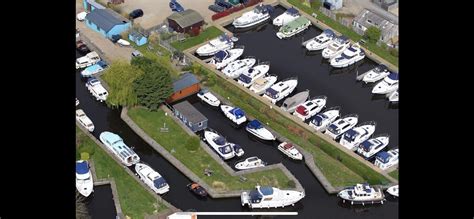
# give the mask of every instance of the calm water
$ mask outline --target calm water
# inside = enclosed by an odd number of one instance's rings
[[[299,218],[398,218],[398,201],[392,200],[384,204],[365,207],[352,207],[343,205],[335,195],[328,195],[307,167],[302,162],[295,162],[282,155],[275,147],[277,143],[263,143],[250,136],[243,128],[237,129],[216,109],[200,103],[195,96],[187,99],[209,119],[209,126],[225,136],[230,141],[242,145],[245,151],[244,158],[251,156],[257,156],[271,164],[281,162],[295,175],[306,190],[306,197],[294,206],[271,211],[291,211],[295,210],[299,212]],[[191,181],[182,174],[156,152],[129,128],[120,118],[120,111],[107,108],[105,104],[95,101],[88,92],[78,70],[76,74],[76,94],[80,102],[79,108],[83,109],[95,124],[94,136],[98,137],[101,132],[110,131],[118,134],[123,138],[127,145],[132,146],[143,161],[162,174],[171,186],[171,190],[162,197],[180,209],[186,210],[191,209],[201,211],[248,211],[247,207],[242,209],[239,198],[217,199],[208,198],[204,200],[198,198],[188,191],[185,186]],[[327,72],[328,64],[317,60],[319,55],[304,58],[311,65],[311,72],[320,82],[300,79],[298,89],[303,90],[312,84],[311,95],[318,95],[323,94],[328,96],[328,106],[339,105],[343,106],[343,113],[356,112],[360,115],[362,121],[371,119],[379,122],[374,115],[367,113],[365,118],[358,110],[356,98],[363,98],[361,94],[357,95],[345,85],[354,89],[358,88],[368,99],[368,103],[378,103],[383,105],[382,101],[371,101],[369,88],[363,88],[353,80],[355,75],[347,76],[352,73],[343,73],[329,76]],[[270,47],[277,48],[269,42],[282,43],[280,47],[287,54],[299,51],[301,57],[306,57],[300,47],[296,39],[284,41],[274,41],[274,31],[270,25],[260,32],[272,31],[271,37],[260,45],[259,49],[251,44],[245,44],[260,38],[262,34],[252,33],[246,33],[239,36],[239,44],[247,45],[245,54],[257,56],[260,60],[271,60],[271,73],[277,74],[282,77],[286,76],[283,72],[295,72],[287,76],[293,76],[299,71],[298,77],[303,77],[302,73],[310,69],[292,63],[296,60],[291,56],[291,61],[282,56],[279,62],[276,48],[271,56],[266,50]],[[358,69],[370,69],[374,64],[367,60]],[[347,103],[347,95],[346,91],[354,95],[354,104]],[[336,86],[341,86],[341,88],[329,86],[329,82],[320,83],[326,77]],[[305,33],[315,35],[320,31],[313,29]],[[232,166],[238,160],[234,159],[228,162]],[[354,105],[353,109],[345,105]],[[340,96],[336,96],[338,89]],[[282,12],[277,9],[277,14]],[[243,218],[241,217],[228,217],[232,218]],[[291,45],[294,40],[295,45]],[[384,108],[385,111],[391,111]]]
[[[115,219],[117,214],[116,211],[113,199],[112,189],[108,183],[107,185],[95,186],[94,191],[91,196],[88,200],[87,206],[90,214],[93,219],[97,218],[98,219]]]

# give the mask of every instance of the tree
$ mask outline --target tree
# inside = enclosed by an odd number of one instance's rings
[[[364,37],[370,41],[368,42],[375,43],[379,40],[381,35],[381,31],[377,28],[374,26],[368,27],[364,34]]]
[[[129,64],[124,61],[118,61],[114,62],[105,71],[102,77],[109,87],[109,94],[107,98],[106,102],[108,106],[116,107],[121,106],[133,106],[137,105],[138,101],[137,96],[134,92],[132,85],[134,80],[144,73],[143,71],[137,67]]]
[[[200,140],[199,137],[195,136],[191,136],[193,137],[189,137],[185,143],[185,148],[189,151],[196,151],[198,148],[200,144]]]
[[[134,92],[137,96],[139,104],[146,107],[151,110],[156,110],[164,100],[165,101],[173,92],[172,85],[172,81],[168,69],[162,66],[155,61],[144,57],[140,57],[132,60],[132,65],[136,66],[144,72],[141,76],[136,79],[133,84],[133,88]]]

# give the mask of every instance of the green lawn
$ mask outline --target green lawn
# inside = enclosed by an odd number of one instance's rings
[[[269,127],[302,147],[313,155],[315,160],[315,164],[319,167],[331,184],[335,187],[353,185],[353,184],[366,181],[372,184],[385,184],[389,182],[384,176],[371,169],[367,166],[334,146],[298,125],[294,122],[268,107],[258,100],[250,96],[239,88],[223,79],[217,76],[210,76],[215,79],[215,83],[207,83],[211,90],[223,97],[228,98],[233,104],[242,108],[246,113],[255,117],[264,123],[268,122]],[[207,75],[206,78],[215,73],[213,73],[201,67],[201,74]]]
[[[217,37],[222,34],[222,31],[217,28],[213,26],[210,26],[203,31],[197,36],[188,38],[185,40],[181,42],[178,41],[171,43],[172,46],[180,51],[184,51],[185,50],[201,43],[205,41],[207,41]]]
[[[299,0],[288,0],[288,2],[303,11],[310,15],[316,12],[317,16],[318,21],[319,20],[333,29],[346,36],[356,42],[363,38],[351,29],[328,17],[319,11],[305,5]],[[386,50],[378,46],[374,43],[367,42],[364,46],[365,47],[372,52],[376,54],[392,64],[398,67],[398,58],[392,55]]]
[[[397,170],[399,169],[395,170],[387,174],[394,178],[398,180],[399,178],[399,170]]]
[[[161,212],[167,209],[167,207],[157,202],[158,201],[122,168],[124,168],[114,160],[101,148],[80,129],[76,126],[76,158],[80,159],[80,153],[84,152],[88,152],[91,158],[94,162],[97,178],[100,179],[113,178],[116,184],[120,203],[124,214],[129,216],[132,218],[144,218],[145,213],[150,215],[157,212]]]
[[[196,151],[191,152],[185,148],[183,144],[187,139],[191,137],[188,133],[183,130],[169,115],[165,117],[164,111],[160,110],[156,112],[152,112],[142,108],[130,108],[128,114],[140,128],[141,128],[152,138],[170,152],[173,150],[173,155],[179,160],[189,169],[206,182],[210,186],[220,192],[243,189],[253,189],[257,183],[261,185],[268,185],[285,188],[288,187],[289,180],[283,172],[279,169],[270,170],[244,175],[248,180],[245,182],[241,182],[238,176],[232,176],[202,148],[200,146]],[[165,122],[170,131],[166,133],[159,132],[161,126],[162,128]],[[204,175],[204,168],[210,168],[214,173],[210,176]]]

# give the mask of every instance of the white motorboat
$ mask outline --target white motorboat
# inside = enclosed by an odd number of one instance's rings
[[[237,78],[244,72],[248,70],[256,63],[256,59],[254,58],[244,58],[246,59],[237,60],[230,63],[221,71],[227,76],[233,79]]]
[[[307,91],[303,91],[296,94],[291,97],[287,98],[283,103],[281,107],[282,110],[287,112],[292,113],[294,112],[297,106],[303,103],[308,99],[309,95],[309,90],[305,90]]]
[[[250,88],[250,90],[259,95],[263,94],[266,90],[267,89],[271,87],[277,80],[278,76],[274,75],[269,75],[262,78],[255,79],[255,81]]]
[[[83,56],[76,59],[76,69],[83,68],[90,66],[95,64],[101,60],[97,52],[93,51]]]
[[[304,121],[310,118],[318,113],[325,107],[327,98],[326,96],[322,95],[323,96],[318,96],[314,97],[300,105],[296,107],[296,110],[292,114],[296,116]]]
[[[209,62],[209,64],[213,65],[216,69],[221,69],[223,68],[230,63],[236,60],[243,54],[244,48],[243,46],[240,47],[227,50],[221,50],[217,52],[214,56]]]
[[[338,106],[334,107],[332,107],[328,109],[321,113],[317,114],[314,118],[309,124],[309,126],[310,126],[317,130],[317,131],[324,132],[328,126],[336,120],[340,115],[340,109],[342,109]]]
[[[240,162],[235,165],[235,168],[239,170],[251,169],[260,167],[264,167],[266,164],[266,163],[257,157],[250,157],[244,160],[245,161]]]
[[[344,133],[352,128],[357,124],[358,120],[358,115],[354,114],[351,114],[344,116],[341,118],[330,124],[324,133],[328,135],[333,139],[335,140],[339,138]]]
[[[299,152],[293,144],[285,142],[282,142],[282,143],[278,145],[278,150],[279,150],[286,155],[291,158],[297,160],[301,160],[303,159],[303,155]]]
[[[84,160],[80,160],[76,161],[76,188],[82,196],[88,197],[93,191],[93,180],[89,166],[88,162]]]
[[[105,145],[107,149],[113,153],[123,164],[127,166],[131,166],[139,162],[140,160],[139,156],[123,142],[123,139],[118,135],[111,132],[109,132],[105,131],[100,134],[99,138],[101,142]]]
[[[77,20],[80,21],[84,21],[86,16],[87,16],[88,13],[84,11],[82,12],[81,12],[76,15]]]
[[[302,32],[307,29],[311,26],[311,21],[306,18],[307,17],[301,16],[285,25],[281,27],[280,26],[279,32],[276,33],[276,35],[279,39],[288,38]]]
[[[245,28],[250,27],[263,22],[269,19],[270,18],[270,14],[273,10],[272,6],[261,4],[257,6],[251,11],[243,13],[240,17],[236,18],[232,23],[235,28]]]
[[[215,55],[218,51],[223,50],[227,50],[233,48],[234,44],[231,39],[228,35],[224,33],[218,37],[214,39],[213,39],[206,44],[198,48],[196,51],[197,54],[202,57]]]
[[[247,119],[244,111],[237,107],[233,107],[228,105],[220,105],[220,107],[222,111],[225,115],[228,118],[233,122],[238,125],[239,125],[247,121]]]
[[[154,170],[149,166],[145,164],[141,163],[137,163],[135,166],[135,170],[142,181],[156,193],[159,194],[163,194],[169,191],[170,187],[168,183],[166,181],[158,172]]]
[[[79,123],[80,124],[90,132],[93,132],[95,127],[94,126],[93,122],[90,119],[85,113],[82,109],[78,109],[77,111],[76,109],[76,119]]]
[[[397,90],[399,86],[399,80],[398,76],[400,76],[396,73],[390,73],[389,75],[384,78],[384,80],[375,85],[371,92],[374,94],[387,94]]]
[[[84,77],[90,77],[103,71],[108,67],[108,65],[103,59],[95,64],[88,67],[81,71],[81,76]]]
[[[337,56],[330,60],[330,65],[335,68],[341,68],[346,67],[355,63],[365,58],[365,53],[357,42],[343,51],[343,53]]]
[[[375,121],[372,121],[368,122],[362,123],[356,127],[353,128],[344,133],[340,140],[340,144],[344,146],[346,148],[353,151],[356,151],[359,145],[363,142],[370,138],[375,131],[376,126],[376,122]]]
[[[385,170],[399,163],[399,149],[393,149],[391,150],[387,151],[389,152],[382,151],[376,154],[376,159],[374,163],[377,166],[383,170]]]
[[[286,97],[291,93],[293,92],[296,87],[298,83],[298,81],[297,77],[291,77],[293,78],[288,78],[281,81],[275,84],[266,90],[264,95],[263,96],[263,97],[268,99],[269,100],[274,104],[279,101]]]
[[[245,87],[250,87],[256,80],[265,76],[265,75],[269,70],[270,66],[268,62],[266,63],[261,63],[245,71],[238,77],[238,81],[237,82]]]
[[[198,97],[203,101],[212,106],[217,107],[220,105],[220,100],[209,91],[207,90],[200,90],[197,94]]]
[[[386,95],[389,97],[387,97],[390,102],[398,102],[399,98],[399,95],[398,90],[396,91],[394,91],[389,94]]]
[[[204,132],[204,138],[209,145],[214,149],[219,156],[225,160],[232,159],[235,155],[232,145],[228,142],[227,143],[226,139],[215,132],[214,132],[206,130]]]
[[[357,149],[357,153],[358,153],[366,159],[369,159],[376,154],[388,146],[389,140],[389,136],[388,134],[384,134],[382,135],[374,136],[374,137],[361,143],[358,147]]]
[[[106,100],[108,96],[108,91],[104,88],[99,80],[93,77],[92,77],[88,79],[86,83],[86,87],[95,99],[101,102],[107,101]]]
[[[340,37],[335,37],[331,42],[322,52],[322,57],[327,59],[331,59],[339,55],[350,46],[350,42],[348,38],[344,36],[338,36]]]
[[[273,25],[278,26],[283,26],[289,23],[299,17],[300,17],[300,14],[298,10],[292,7],[288,9],[285,12],[273,19]]]
[[[229,141],[230,146],[233,148],[234,152],[237,157],[240,157],[244,155],[244,151],[240,145],[234,143],[230,143]]]
[[[130,46],[130,42],[126,41],[128,40],[119,39],[117,42],[118,45],[121,46]]]
[[[397,197],[399,197],[399,185],[397,185],[389,187],[386,191],[391,195]]]
[[[274,135],[267,129],[257,120],[256,119],[251,121],[246,125],[246,130],[250,133],[263,140],[266,140],[271,141],[276,139]]]
[[[390,74],[390,71],[385,65],[381,64],[372,69],[365,73],[363,78],[362,81],[366,83],[372,83],[381,80]]]
[[[305,194],[306,193],[292,190],[281,190],[277,188],[273,187],[263,186],[255,186],[257,187],[249,192],[243,192],[241,195],[241,200],[242,206],[248,205],[251,208],[273,208],[284,207],[289,205],[293,205],[300,200],[305,197]]]
[[[376,190],[376,189],[372,187],[367,184],[356,184],[356,185],[345,189],[339,192],[338,195],[343,201],[343,202],[348,201],[353,205],[354,204],[360,204],[364,205],[366,204],[383,203],[385,200],[383,192],[379,189]]]
[[[332,41],[336,36],[334,32],[330,29],[326,29],[319,35],[305,42],[304,43],[305,48],[309,51],[316,51],[325,49]]]

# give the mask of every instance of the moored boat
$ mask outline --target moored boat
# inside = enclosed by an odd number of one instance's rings
[[[198,48],[196,51],[197,54],[202,57],[215,55],[218,51],[223,50],[227,50],[233,48],[234,44],[231,39],[228,35],[224,33],[218,37],[214,39],[213,39],[206,44]]]
[[[251,169],[261,167],[263,167],[267,164],[259,158],[257,157],[250,157],[244,160],[245,161],[240,162],[235,165],[235,168],[239,170]]]
[[[303,43],[305,47],[308,51],[316,51],[325,49],[331,42],[336,36],[334,32],[330,29],[325,29],[321,34]]]
[[[340,54],[341,55],[336,56],[330,60],[330,65],[335,68],[341,68],[349,66],[365,58],[365,53],[362,49],[358,43],[355,43],[350,46]]]
[[[311,21],[306,18],[307,17],[301,16],[283,26],[278,30],[280,31],[276,33],[276,35],[279,39],[288,38],[293,36],[304,31],[304,30],[308,29],[311,24]]]
[[[237,60],[236,60],[230,63],[223,69],[222,68],[222,73],[223,73],[227,76],[233,79],[238,78],[241,74],[249,69],[256,63],[256,59],[254,58],[243,58],[245,59]]]
[[[197,183],[196,182],[192,182],[187,185],[187,188],[195,194],[201,197],[206,197],[208,194],[206,190],[201,186]]]
[[[364,77],[361,79],[366,83],[372,83],[381,80],[390,74],[390,70],[384,65],[383,64],[379,64],[379,65],[365,73],[364,72]]]
[[[273,187],[265,186],[255,186],[257,187],[249,192],[243,192],[241,195],[241,202],[242,206],[248,205],[251,208],[273,208],[284,207],[289,205],[293,205],[300,200],[305,197],[305,194],[306,193],[292,190],[281,190],[277,188]]]
[[[398,73],[391,73],[383,79],[384,80],[380,82],[373,87],[372,92],[374,94],[387,94],[397,90],[399,86],[399,77]]]
[[[383,135],[374,136],[374,137],[363,142],[359,145],[357,149],[357,153],[364,157],[365,159],[369,159],[382,150],[388,146],[389,140],[389,135],[387,134],[381,134]]]
[[[255,81],[250,88],[250,91],[252,91],[257,94],[260,95],[262,94],[276,82],[278,78],[278,76],[274,75],[269,75],[264,77],[256,79]]]
[[[398,164],[399,160],[399,149],[393,149],[386,152],[384,151],[382,151],[376,154],[376,159],[374,163],[374,164],[383,170],[385,170],[389,168]]]
[[[279,150],[286,155],[291,158],[297,160],[301,160],[303,159],[303,155],[299,152],[293,144],[286,142],[282,142],[282,143],[278,145],[278,150]]]
[[[284,100],[284,101],[281,107],[282,110],[287,112],[292,113],[294,112],[297,106],[303,103],[308,99],[309,95],[309,90],[305,90],[305,91],[300,92]]]
[[[109,151],[111,151],[123,164],[127,166],[131,166],[139,162],[140,160],[139,156],[123,142],[123,139],[118,135],[111,132],[105,131],[100,134],[99,138]]]
[[[337,56],[350,46],[350,42],[348,38],[344,36],[337,36],[339,37],[335,37],[331,42],[322,52],[322,57],[327,59],[331,59]]]
[[[197,94],[198,97],[203,101],[212,106],[217,107],[220,105],[220,100],[209,91],[207,90],[200,90]]]
[[[313,120],[309,123],[309,127],[310,126],[317,130],[317,131],[324,132],[329,125],[337,119],[340,115],[340,109],[341,109],[338,105],[334,107],[328,108],[328,109],[321,113],[317,114],[316,115]]]
[[[263,97],[269,100],[274,104],[279,101],[286,97],[295,90],[296,87],[298,83],[298,81],[297,77],[291,77],[293,78],[288,78],[281,81],[275,84],[266,90],[264,95]]]
[[[243,46],[242,46],[231,49],[218,51],[214,56],[209,62],[209,63],[217,69],[221,69],[223,68],[230,63],[236,60],[243,54],[244,48]]]
[[[238,125],[239,125],[247,121],[247,119],[244,111],[237,107],[233,107],[228,105],[221,104],[223,105],[220,105],[221,110],[225,115],[228,118],[233,122]]]
[[[274,135],[267,129],[261,124],[261,122],[255,119],[251,121],[247,124],[246,129],[248,132],[261,139],[271,141],[276,139]]]
[[[399,185],[397,185],[389,187],[386,191],[391,195],[397,197],[399,197]]]
[[[357,124],[358,120],[358,115],[354,114],[349,114],[337,120],[328,126],[324,133],[331,137],[332,139],[336,140],[341,136],[347,131],[354,127]]]
[[[232,146],[225,138],[221,136],[217,133],[213,131],[205,130],[204,133],[204,139],[214,150],[219,156],[225,160],[233,158],[235,155],[235,153]]]
[[[135,166],[135,170],[142,181],[157,194],[163,194],[169,191],[170,187],[168,183],[166,181],[158,172],[154,170],[149,166],[143,163],[137,163]]]
[[[76,188],[80,194],[86,197],[88,197],[93,191],[93,180],[90,169],[88,161],[84,160],[79,160],[77,161],[76,162]]]
[[[385,200],[383,192],[379,189],[375,189],[375,188],[370,186],[370,185],[366,183],[364,184],[357,184],[354,186],[345,189],[339,192],[338,195],[343,201],[343,202],[348,201],[352,204],[350,205],[357,204],[363,204],[361,205],[370,204],[381,203],[382,205]]]
[[[323,95],[319,96],[316,96],[305,102],[297,106],[295,112],[294,110],[293,115],[297,116],[299,118],[304,121],[312,117],[321,111],[325,106],[327,101],[327,97]]]
[[[269,70],[270,66],[268,62],[263,62],[245,71],[238,77],[238,81],[237,82],[245,87],[250,87],[256,80],[265,76],[265,75]]]
[[[340,140],[340,144],[346,148],[353,151],[356,151],[359,144],[370,138],[375,131],[376,126],[376,122],[374,121],[370,121],[368,122],[362,123],[356,127],[353,128],[344,133]]]
[[[257,6],[251,11],[243,13],[240,17],[236,18],[232,23],[235,28],[247,28],[256,25],[265,21],[269,19],[270,17],[270,13],[273,11],[273,7],[270,5],[265,5],[261,4]]]
[[[285,11],[285,12],[273,19],[273,25],[278,26],[283,26],[296,19],[301,16],[298,10],[293,7],[289,8]]]

